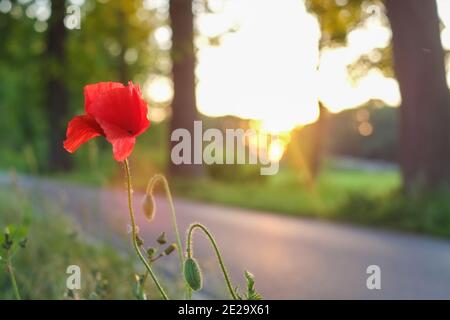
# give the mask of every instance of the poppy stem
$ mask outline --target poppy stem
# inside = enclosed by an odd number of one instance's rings
[[[216,243],[215,239],[206,227],[199,223],[194,223],[188,228],[187,243],[186,253],[188,259],[192,259],[193,250],[192,247],[192,239],[193,231],[198,228],[206,235],[214,249],[219,264],[222,272],[231,297],[235,300],[239,300],[234,290],[228,273],[224,264],[223,259]]]
[[[128,202],[129,211],[132,230],[132,238],[133,246],[138,256],[146,268],[148,272],[151,277],[164,300],[168,300],[169,299],[167,295],[159,282],[146,259],[141,252],[138,245],[137,240],[137,236],[135,219],[132,202],[132,190],[130,169],[128,159],[125,159],[124,164],[127,180]]]
[[[13,287],[13,289],[16,300],[21,300],[21,298],[20,294],[16,280],[15,274],[10,259],[9,254],[7,254],[6,261],[6,267],[8,274],[9,272],[11,282]]]
[[[161,181],[164,187],[167,198],[170,206],[172,222],[178,248],[178,255],[180,262],[180,272],[183,280],[184,278],[183,267],[184,263],[183,252],[183,247],[179,231],[178,226],[175,209],[171,192],[168,181],[164,175],[160,174],[156,174],[151,178],[149,182],[146,190],[146,194],[150,196],[153,194],[153,190],[155,185],[158,181]],[[186,289],[186,299],[190,300],[192,293],[191,289],[188,284],[184,280]]]

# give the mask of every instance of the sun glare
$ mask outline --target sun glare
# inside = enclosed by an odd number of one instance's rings
[[[151,76],[148,80],[145,86],[145,94],[150,98],[152,102],[158,103],[162,103],[167,102],[171,100],[173,95],[173,89],[171,80],[169,78],[162,76]]]
[[[200,33],[196,40],[197,50],[197,104],[200,112],[209,116],[231,115],[260,121],[265,130],[271,133],[287,132],[298,126],[314,122],[318,116],[318,99],[331,111],[336,112],[359,106],[373,99],[380,100],[390,106],[398,106],[401,100],[397,80],[383,75],[380,70],[374,69],[356,81],[349,78],[348,66],[356,61],[361,54],[366,54],[377,48],[387,47],[391,38],[391,32],[376,15],[357,29],[349,33],[347,46],[319,51],[320,29],[316,18],[307,12],[301,0],[214,0],[215,13],[200,13],[195,24]],[[163,77],[154,77],[149,80],[146,91],[151,100],[158,103],[171,101],[173,90],[170,81]],[[439,14],[445,26],[441,34],[444,47],[450,47],[450,8],[447,0],[438,0]],[[165,47],[170,41],[170,29],[161,26],[155,34],[155,38]],[[221,40],[213,47],[205,38],[221,36]],[[447,78],[450,85],[450,71]],[[235,32],[226,32],[232,28]]]
[[[286,145],[280,140],[275,140],[270,143],[268,155],[269,159],[273,162],[280,161],[284,153]]]
[[[199,111],[210,116],[234,115],[244,118],[261,120],[270,132],[288,131],[298,125],[312,122],[318,117],[317,94],[314,84],[317,78],[316,69],[318,58],[318,41],[319,29],[316,20],[307,14],[301,1],[289,0],[278,2],[271,0],[230,0],[225,2],[222,14],[216,19],[226,19],[223,23],[213,22],[215,17],[211,18],[211,28],[217,31],[217,25],[239,26],[236,32],[225,34],[219,46],[203,46],[199,48],[197,73],[198,79],[197,96]],[[201,30],[208,34],[208,23],[204,19]],[[259,7],[256,15],[253,9],[255,6]],[[292,41],[292,33],[295,33],[296,41]]]

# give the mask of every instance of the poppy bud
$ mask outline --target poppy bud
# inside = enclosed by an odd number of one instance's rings
[[[151,247],[146,250],[148,251],[146,251],[149,258],[152,258],[156,251],[156,249],[152,247]]]
[[[196,261],[192,258],[188,258],[185,262],[184,267],[184,273],[185,279],[188,284],[191,288],[192,290],[196,291],[202,288],[202,278],[200,270],[198,265]]]
[[[19,243],[19,244],[21,248],[25,248],[27,243],[27,238],[22,239]]]
[[[171,254],[173,251],[177,249],[177,248],[176,244],[172,244],[170,245],[164,250],[164,254],[167,255]]]
[[[155,202],[152,194],[146,194],[146,195],[143,201],[142,206],[143,212],[147,219],[150,221],[154,218],[155,214]]]
[[[136,236],[136,241],[138,246],[142,246],[144,243],[143,239],[141,239],[137,234]]]
[[[8,227],[5,227],[4,232],[4,236],[5,242],[9,242],[10,240],[10,231]]]
[[[3,245],[2,245],[5,250],[9,250],[12,247],[13,243],[13,242],[10,236],[10,231],[8,227],[7,226],[4,230],[4,240]]]
[[[156,241],[161,245],[163,245],[167,243],[166,236],[165,237],[165,232],[162,232],[160,236],[158,237]]]

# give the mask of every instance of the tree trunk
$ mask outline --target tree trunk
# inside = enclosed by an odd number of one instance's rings
[[[400,109],[400,158],[402,169],[404,189],[409,193],[418,189],[432,190],[442,186],[450,186],[450,96],[446,82],[444,56],[440,38],[439,20],[435,1],[411,0],[386,0],[386,7],[393,35],[393,49],[394,67],[401,91],[402,103]]]
[[[72,159],[69,155],[63,148],[63,141],[65,137],[66,122],[69,114],[68,94],[64,79],[65,49],[64,47],[66,38],[66,29],[64,25],[65,10],[65,1],[53,0],[51,3],[51,16],[48,22],[47,43],[47,49],[46,54],[48,69],[48,75],[46,87],[47,93],[46,109],[48,124],[48,171],[69,170],[72,166]]]
[[[170,123],[170,135],[175,129],[184,128],[188,130],[191,134],[191,150],[194,151],[193,144],[194,139],[193,132],[193,127],[194,121],[198,119],[195,94],[195,63],[194,40],[194,20],[192,8],[192,1],[188,0],[170,0],[170,16],[172,32],[172,49],[171,54],[173,67],[172,71],[174,91],[174,95],[172,103],[172,115]],[[202,165],[188,164],[176,165],[169,159],[169,175],[174,176],[197,176],[203,174]],[[169,153],[173,147],[178,142],[170,142],[171,147]]]
[[[322,160],[323,152],[324,139],[326,135],[326,126],[328,111],[321,101],[319,101],[319,117],[313,125],[312,144],[311,148],[310,163],[310,172],[312,178],[314,182],[318,176],[320,172]]]

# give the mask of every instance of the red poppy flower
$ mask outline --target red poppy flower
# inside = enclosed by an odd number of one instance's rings
[[[124,161],[131,153],[135,143],[136,137],[144,132],[148,127],[150,123],[147,117],[147,104],[142,98],[142,94],[138,85],[134,85],[130,80],[128,86],[113,82],[104,82],[88,85],[84,87],[85,105],[85,114],[73,118],[68,125],[64,147],[68,152],[72,153],[78,149],[82,144],[95,137],[100,136],[105,136],[108,142],[112,143],[114,159],[118,161]]]

